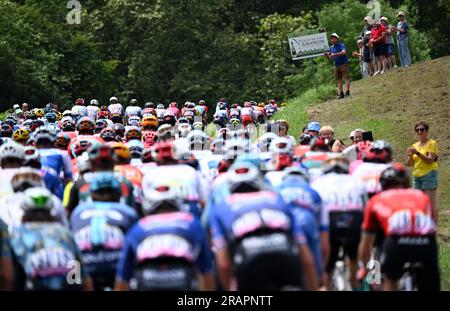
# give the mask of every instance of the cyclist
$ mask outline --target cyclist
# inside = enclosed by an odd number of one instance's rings
[[[168,141],[158,142],[153,148],[153,157],[159,165],[144,175],[142,182],[142,188],[144,192],[148,189],[154,189],[153,184],[163,182],[169,184],[179,191],[177,193],[182,201],[190,206],[190,210],[192,214],[199,217],[207,196],[208,188],[201,176],[199,172],[192,167],[186,164],[178,163],[178,159],[175,158],[175,149],[173,143]]]
[[[71,110],[71,114],[75,121],[76,122],[77,122],[79,118],[84,117],[88,115],[88,111],[86,106],[85,105],[85,100],[80,98],[75,101],[75,105],[73,106]]]
[[[1,167],[0,174],[0,180],[2,181],[0,184],[0,198],[5,196],[14,192],[10,182],[11,179],[18,170],[23,165],[25,157],[24,147],[21,145],[13,141],[10,141],[5,143],[0,146],[0,163]]]
[[[214,209],[212,209],[209,217],[218,270],[224,290],[231,290],[231,276],[237,277],[237,290],[277,290],[288,287],[302,288],[309,290],[318,289],[313,257],[306,243],[306,238],[296,225],[291,211],[280,196],[275,193],[263,189],[262,178],[257,168],[249,163],[241,162],[233,165],[227,173],[227,177],[231,194]],[[305,282],[301,281],[303,274]]]
[[[56,134],[50,129],[46,127],[39,127],[34,134],[33,139],[36,145],[39,150],[39,154],[41,158],[42,168],[53,174],[54,176],[58,177],[62,176],[63,183],[70,181],[72,178],[72,171],[70,159],[67,152],[61,151],[55,148]]]
[[[12,137],[14,141],[19,143],[24,146],[26,145],[30,137],[30,134],[28,130],[23,128],[21,128],[15,131],[14,132]]]
[[[318,280],[322,280],[323,262],[327,261],[329,253],[329,215],[327,210],[322,207],[322,201],[319,194],[308,184],[308,176],[306,170],[299,167],[291,167],[284,170],[284,176],[279,186],[274,188],[290,206],[296,219],[296,223],[305,234],[308,241],[308,245],[314,256]]]
[[[86,173],[74,183],[70,190],[69,198],[66,206],[69,216],[79,203],[87,201],[90,197],[89,185],[96,176],[104,174],[114,175],[118,179],[121,184],[123,202],[137,209],[139,208],[135,205],[135,199],[133,193],[133,187],[131,183],[121,175],[114,172],[114,154],[111,148],[103,144],[99,144],[91,147],[88,151],[88,160],[90,168],[90,172]]]
[[[344,251],[344,256],[348,257],[349,261],[349,278],[351,286],[355,289],[359,287],[356,275],[358,269],[357,254],[361,231],[361,227],[364,208],[367,201],[367,192],[364,185],[355,177],[348,174],[349,166],[348,160],[340,155],[326,160],[323,164],[323,171],[324,175],[316,179],[311,185],[313,189],[317,191],[322,199],[324,209],[329,213],[330,237],[330,255],[326,267],[324,275],[324,282],[327,289],[331,289],[331,276],[338,258],[341,246]]]
[[[380,226],[386,237],[383,247],[381,259],[381,271],[384,275],[384,290],[398,290],[398,281],[403,273],[405,263],[420,263],[421,267],[416,272],[417,290],[427,290],[440,291],[440,276],[438,262],[438,253],[436,241],[436,225],[433,219],[430,200],[426,194],[419,190],[410,188],[410,179],[405,166],[399,163],[395,163],[382,172],[379,180],[383,191],[371,198],[364,213],[363,234],[359,248],[359,256],[363,270],[370,258],[371,248],[375,239],[376,228]]]
[[[130,117],[135,116],[142,118],[142,108],[138,105],[138,101],[136,99],[132,99],[130,100],[130,104],[127,108],[126,106],[125,113],[126,118],[128,121]]]
[[[88,112],[87,116],[94,120],[96,119],[99,111],[100,111],[99,104],[98,100],[94,99],[93,98],[90,102],[90,103],[91,104],[86,107]]]
[[[109,288],[113,289],[117,263],[125,241],[125,235],[129,228],[137,221],[138,217],[136,212],[132,207],[119,203],[121,196],[121,183],[112,175],[97,175],[92,181],[90,185],[90,190],[92,201],[82,203],[76,207],[71,216],[70,222],[72,231],[76,242],[83,255],[86,272],[92,279],[95,290],[101,290]]]
[[[115,289],[120,290],[134,289],[139,290],[212,290],[214,286],[212,257],[206,233],[196,218],[191,214],[187,212],[187,207],[178,201],[178,195],[171,185],[161,182],[153,188],[145,188],[144,209],[146,216],[130,229],[127,235],[125,245],[118,265]],[[132,277],[135,279],[134,286],[130,286]],[[200,282],[197,286],[197,278]]]
[[[115,97],[111,97],[110,100],[110,105],[108,106],[108,110],[110,113],[110,119],[115,123],[122,123],[123,121],[123,106],[119,103],[117,98]]]
[[[16,280],[17,288],[29,290],[74,290],[89,289],[90,282],[85,274],[80,252],[69,230],[54,220],[50,212],[53,207],[51,192],[44,188],[35,187],[25,190],[22,206],[24,213],[21,225],[13,230],[11,237],[11,243],[14,256],[17,261],[18,270],[16,274]],[[68,273],[74,269],[78,269],[76,279],[68,283],[69,278]]]
[[[0,198],[0,217],[12,232],[13,228],[20,225],[24,212],[22,208],[22,204],[24,200],[24,192],[28,189],[34,187],[46,187],[40,172],[38,170],[31,168],[20,168],[14,175],[11,180],[11,185],[14,191],[12,194]],[[68,227],[68,223],[61,200],[53,194],[51,194],[52,205],[51,214],[55,219],[63,225]]]

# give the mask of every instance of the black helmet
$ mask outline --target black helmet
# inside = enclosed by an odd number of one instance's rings
[[[387,190],[392,188],[396,188],[400,186],[402,188],[410,188],[410,180],[408,172],[406,168],[403,164],[399,163],[394,163],[387,168],[381,173],[379,181],[381,186],[383,190]]]

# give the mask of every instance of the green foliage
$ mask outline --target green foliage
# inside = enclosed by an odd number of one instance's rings
[[[350,52],[356,49],[356,40],[362,28],[362,20],[368,10],[363,2],[347,0],[343,1],[287,0],[283,1],[267,0],[95,0],[82,1],[81,25],[69,25],[65,19],[69,11],[66,1],[40,0],[0,0],[0,99],[1,111],[13,104],[28,101],[32,107],[52,101],[68,107],[76,97],[95,98],[104,104],[111,95],[118,96],[123,103],[134,97],[141,101],[148,100],[165,102],[206,99],[211,104],[219,97],[226,97],[234,101],[252,100],[286,99],[303,93],[314,86],[332,83],[332,65],[324,58],[292,62],[286,36],[293,31],[325,27],[329,33],[338,31]],[[414,61],[426,59],[439,44],[437,39],[443,32],[441,27],[434,22],[433,27],[425,32],[411,29],[411,49]],[[408,0],[402,9],[412,13],[409,19],[412,25],[431,22],[429,16],[413,16],[419,12],[431,13],[417,6],[418,1]],[[396,11],[383,1],[383,14],[394,20]],[[358,59],[351,59],[352,79],[359,78]],[[443,7],[440,0],[437,7]]]

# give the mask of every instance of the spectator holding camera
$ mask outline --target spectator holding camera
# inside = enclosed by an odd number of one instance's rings
[[[438,157],[438,147],[436,141],[428,137],[429,126],[428,123],[421,121],[416,124],[414,129],[417,134],[419,141],[407,148],[408,158],[406,162],[408,166],[413,167],[413,187],[424,191],[430,198],[433,210],[433,215],[436,221],[438,217],[436,199],[436,191],[438,184],[438,165],[437,161]]]

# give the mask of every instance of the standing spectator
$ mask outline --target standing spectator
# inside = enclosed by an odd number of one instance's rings
[[[397,27],[392,29],[397,32],[397,41],[399,52],[400,62],[402,67],[409,67],[411,64],[411,56],[409,48],[409,25],[405,18],[405,14],[403,11],[399,11],[397,15],[399,21],[398,22]]]
[[[374,74],[374,76],[378,74],[383,74],[387,70],[386,49],[386,40],[387,30],[377,19],[374,23],[373,28],[371,32],[371,38],[368,45],[372,45],[374,51],[374,55],[377,59],[378,69]]]
[[[372,26],[372,18],[369,16],[365,16],[364,21],[365,25],[361,33],[360,38],[363,42],[364,46],[364,52],[363,50],[364,58],[364,62],[368,64],[368,69],[369,75],[373,75],[374,71],[374,65],[372,62],[373,57],[372,56],[373,52],[371,48],[369,47],[368,43],[369,43]]]
[[[346,96],[350,96],[350,85],[349,68],[348,59],[346,55],[346,48],[344,44],[340,42],[339,34],[333,33],[330,37],[333,45],[328,52],[325,52],[325,57],[334,61],[334,76],[337,81],[338,88],[339,92],[338,99],[342,99]],[[346,82],[346,91],[345,96],[343,90],[343,78]]]
[[[386,40],[386,54],[387,64],[389,69],[395,68],[397,67],[396,60],[394,52],[394,42],[391,35],[393,26],[388,24],[388,19],[385,17],[381,17],[381,24],[385,27],[387,31]]]
[[[406,164],[413,167],[413,187],[424,191],[429,196],[432,205],[434,218],[437,223],[438,217],[436,198],[436,191],[438,184],[438,175],[437,171],[438,165],[437,161],[438,157],[438,147],[436,141],[428,138],[429,125],[425,122],[418,122],[415,126],[415,130],[420,140],[407,149],[408,159]]]
[[[364,61],[364,44],[362,40],[360,38],[357,42],[357,46],[358,44],[359,51],[356,51],[352,52],[352,56],[354,57],[358,57],[360,62],[360,70],[362,78],[365,78],[369,76],[369,63]]]

